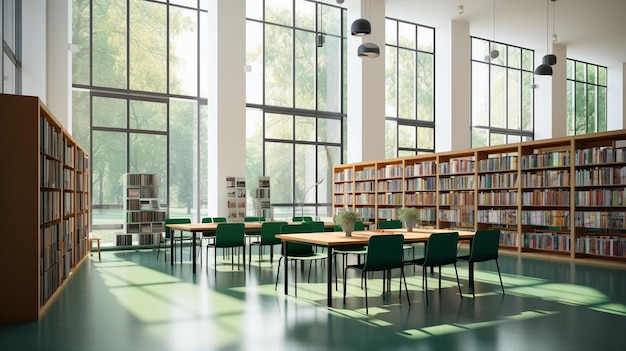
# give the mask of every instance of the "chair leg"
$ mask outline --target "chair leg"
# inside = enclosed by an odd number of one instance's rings
[[[459,279],[458,274],[456,263],[454,263],[455,273],[458,287],[459,291],[459,292],[461,299],[463,299],[462,292],[460,287],[460,283]]]
[[[424,290],[426,298],[426,302],[427,306],[429,304],[428,299],[428,291],[427,278],[425,277],[426,273],[426,266],[423,266],[423,274],[424,278],[423,279],[423,283],[425,283],[425,290]]]
[[[368,309],[368,298],[367,289],[368,291],[367,286],[367,279],[365,279],[365,298],[366,310],[366,314],[369,314]]]
[[[344,267],[343,282],[343,302],[345,306],[346,300],[346,293],[347,281],[346,277],[347,267]]]
[[[284,257],[281,257],[278,262],[278,267],[276,279],[275,286],[275,291],[277,290],[278,278],[279,278],[280,270],[280,264],[283,258]]]
[[[402,280],[403,279],[405,287],[405,291],[406,293],[407,299],[409,306],[411,305],[409,296],[408,289],[406,281],[405,273],[403,267],[401,269]],[[401,289],[401,283],[400,285],[400,291]],[[415,269],[415,266],[414,267]]]
[[[502,280],[501,275],[501,273],[499,267],[498,261],[496,258],[496,264],[499,276],[501,287],[503,294],[503,295],[505,294]]]

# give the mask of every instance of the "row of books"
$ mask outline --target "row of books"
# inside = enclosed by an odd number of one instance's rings
[[[626,151],[624,148],[602,147],[591,147],[593,148],[579,149],[575,150],[575,165],[590,165],[612,163],[621,163],[626,162]]]
[[[407,165],[405,171],[405,177],[421,176],[436,175],[437,171],[437,161],[424,161],[426,162],[421,162],[411,165]]]
[[[40,192],[41,214],[41,222],[44,223],[60,219],[61,196],[59,191],[49,191],[43,190]]]
[[[527,206],[569,206],[570,202],[570,194],[569,190],[561,189],[548,189],[544,190],[540,190],[529,192],[523,192],[522,197],[522,205]]]
[[[405,180],[405,191],[421,191],[436,190],[436,186],[437,182],[435,177],[428,177],[424,178],[417,178],[409,179]]]
[[[163,223],[153,222],[155,223],[131,223],[127,224],[126,229],[126,234],[139,233],[158,233],[163,232],[165,228]]]
[[[466,209],[452,209],[446,210],[440,209],[438,212],[439,221],[448,222],[463,223],[468,224],[473,226],[474,222],[474,211]]]
[[[494,209],[488,210],[477,210],[477,217],[478,223],[498,224],[515,225],[517,224],[517,210],[513,209],[504,209],[500,210]]]
[[[126,193],[127,191],[127,198],[158,198],[159,196],[159,191],[157,187],[151,186],[139,186],[141,187],[137,187],[127,188]]]
[[[563,210],[523,210],[521,213],[521,225],[548,226],[557,226],[562,227],[569,226],[569,211]]]
[[[526,248],[557,251],[571,251],[570,242],[571,238],[569,234],[548,232],[525,232],[522,236],[523,239],[522,244],[522,248]]]
[[[569,170],[565,169],[559,170],[545,170],[537,172],[522,172],[522,186],[526,188],[547,187],[570,187],[570,177]]]
[[[377,184],[377,190],[380,191],[402,191],[403,189],[403,181],[400,179],[393,179],[391,180],[378,181]],[[359,184],[361,183],[356,183]]]
[[[356,191],[359,192],[372,192],[376,190],[375,183],[374,181],[362,181],[356,183]],[[347,189],[351,189],[351,186],[348,186]]]
[[[574,192],[574,202],[576,206],[587,206],[620,207],[626,205],[626,193],[622,187],[618,189],[605,189],[583,190],[578,190]]]
[[[575,182],[576,186],[612,185],[626,185],[626,166],[621,167],[601,167],[590,169],[580,169],[576,170]]]
[[[575,211],[575,227],[586,228],[620,229],[626,229],[626,224],[625,220],[626,216],[626,212],[622,211],[607,212],[603,211]]]
[[[502,246],[508,246],[517,247],[518,245],[518,233],[514,231],[501,230],[500,239],[499,244]]]
[[[386,165],[385,167],[378,169],[377,173],[376,174],[378,179],[387,178],[399,178],[403,177],[403,166],[401,165]]]
[[[477,199],[479,206],[517,206],[518,193],[514,191],[501,191],[497,192],[482,192],[478,194]]]
[[[166,214],[165,211],[143,211],[139,212],[127,212],[127,223],[148,222],[161,222],[165,221]]]
[[[571,165],[570,164],[571,153],[567,150],[562,151],[557,151],[544,153],[540,154],[522,155],[521,160],[521,168],[524,169],[536,168],[555,167],[562,167]]]
[[[474,172],[474,160],[470,159],[452,159],[447,162],[443,162],[439,163],[439,173],[444,175],[449,174],[470,173]]]
[[[54,159],[61,161],[64,157],[65,146],[63,138],[63,134],[60,128],[50,123],[46,117],[42,115],[40,118],[40,152],[45,154]]]
[[[434,192],[418,192],[413,194],[405,194],[404,198],[405,200],[405,205],[410,206],[437,206],[437,194]]]
[[[355,171],[355,180],[364,180],[375,179],[376,177],[376,169],[373,167],[369,167],[361,170]]]
[[[441,206],[473,206],[475,203],[475,197],[473,192],[452,192],[450,193],[440,193],[438,196],[438,204]]]
[[[513,155],[508,156],[494,157],[478,161],[478,171],[509,171],[517,169],[518,161],[518,157]]]
[[[377,203],[380,205],[402,205],[402,194],[400,193],[386,193],[384,194],[377,194]]]
[[[622,236],[582,236],[577,238],[576,239],[576,252],[585,254],[605,256],[616,257],[626,257],[626,237]]]
[[[139,186],[142,185],[160,185],[160,174],[134,174],[128,173],[125,174],[126,180],[126,186],[135,185]]]
[[[497,188],[495,189],[518,188],[518,173],[494,173],[492,174],[484,174],[479,176],[479,189],[486,189]]]
[[[460,176],[439,178],[439,190],[454,190],[473,189],[475,186],[474,179],[474,175],[462,175]]]

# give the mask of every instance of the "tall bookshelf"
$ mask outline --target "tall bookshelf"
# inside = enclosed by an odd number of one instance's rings
[[[258,177],[258,186],[255,190],[254,195],[255,207],[257,216],[262,217],[269,219],[272,218],[271,206],[270,177]]]
[[[227,201],[226,205],[227,213],[227,220],[235,222],[243,222],[246,215],[246,179],[243,177],[227,177],[226,181]]]
[[[164,225],[166,215],[165,211],[160,210],[159,199],[159,187],[161,182],[159,174],[136,174],[126,173],[123,181],[124,189],[124,234],[118,234],[116,237],[116,246],[128,246],[133,245],[133,237],[135,234],[139,245],[153,245],[157,242],[157,238],[165,229]]]
[[[44,104],[36,97],[0,94],[0,148],[3,152],[4,162],[8,167],[3,173],[1,186],[3,197],[1,212],[6,218],[3,228],[5,234],[0,249],[0,279],[3,287],[0,291],[0,323],[9,323],[36,320],[45,312],[73,272],[85,259],[88,250],[87,243],[89,232],[89,164],[88,155],[67,132]]]
[[[521,252],[536,252],[567,256],[573,259],[585,257],[626,261],[626,129],[601,133],[524,142],[449,152],[418,155],[392,159],[334,166],[333,211],[349,208],[359,211],[366,220],[396,219],[396,210],[403,206],[419,208],[421,226],[473,230],[498,228],[501,232],[500,247]]]

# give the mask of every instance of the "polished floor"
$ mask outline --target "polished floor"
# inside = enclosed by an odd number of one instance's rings
[[[102,263],[93,255],[79,268],[40,321],[0,326],[0,350],[351,350],[624,350],[623,335],[626,324],[626,263],[610,265],[581,262],[574,263],[553,257],[519,256],[503,252],[500,261],[506,293],[502,295],[494,262],[477,264],[475,298],[467,288],[467,265],[458,263],[464,298],[459,296],[452,266],[443,269],[442,290],[437,289],[437,275],[429,276],[429,305],[426,306],[420,270],[407,269],[411,306],[405,296],[398,298],[398,278],[394,276],[391,295],[381,296],[381,275],[369,280],[369,315],[365,314],[364,292],[359,288],[360,279],[349,275],[347,304],[342,304],[341,283],[333,298],[334,308],[326,307],[325,265],[314,266],[310,283],[299,280],[297,298],[293,296],[293,278],[288,297],[283,294],[282,276],[276,292],[274,288],[278,255],[271,265],[266,255],[261,263],[254,252],[252,264],[244,271],[231,268],[230,259],[218,254],[218,267],[214,270],[212,250],[194,277],[189,262],[173,266],[157,259],[154,250],[103,252]]]

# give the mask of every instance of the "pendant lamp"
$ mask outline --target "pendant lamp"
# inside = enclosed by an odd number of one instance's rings
[[[534,72],[537,75],[547,75],[551,76],[553,73],[552,65],[556,64],[557,60],[556,55],[552,54],[546,54],[542,60],[542,64],[537,67]],[[546,51],[549,51],[548,35],[549,25],[549,1],[553,2],[553,38],[554,36],[554,4],[557,0],[547,0],[546,11],[546,38],[547,36],[546,43],[547,43],[546,47]]]
[[[367,42],[362,44],[358,47],[357,53],[359,57],[366,58],[377,58],[380,54],[380,50],[377,44],[371,42]],[[370,22],[364,19],[356,20],[355,23],[361,20],[367,21],[367,25],[369,29],[367,33],[368,37],[371,32],[371,27]],[[363,0],[362,0],[361,5],[362,17],[364,17],[364,11]],[[354,22],[352,28],[354,28]],[[369,1],[368,4],[369,7]],[[353,29],[353,35],[354,31]]]
[[[361,14],[362,18],[356,20],[352,23],[351,28],[351,34],[354,36],[362,36],[369,35],[371,32],[371,24],[363,15],[363,0],[361,0]]]

